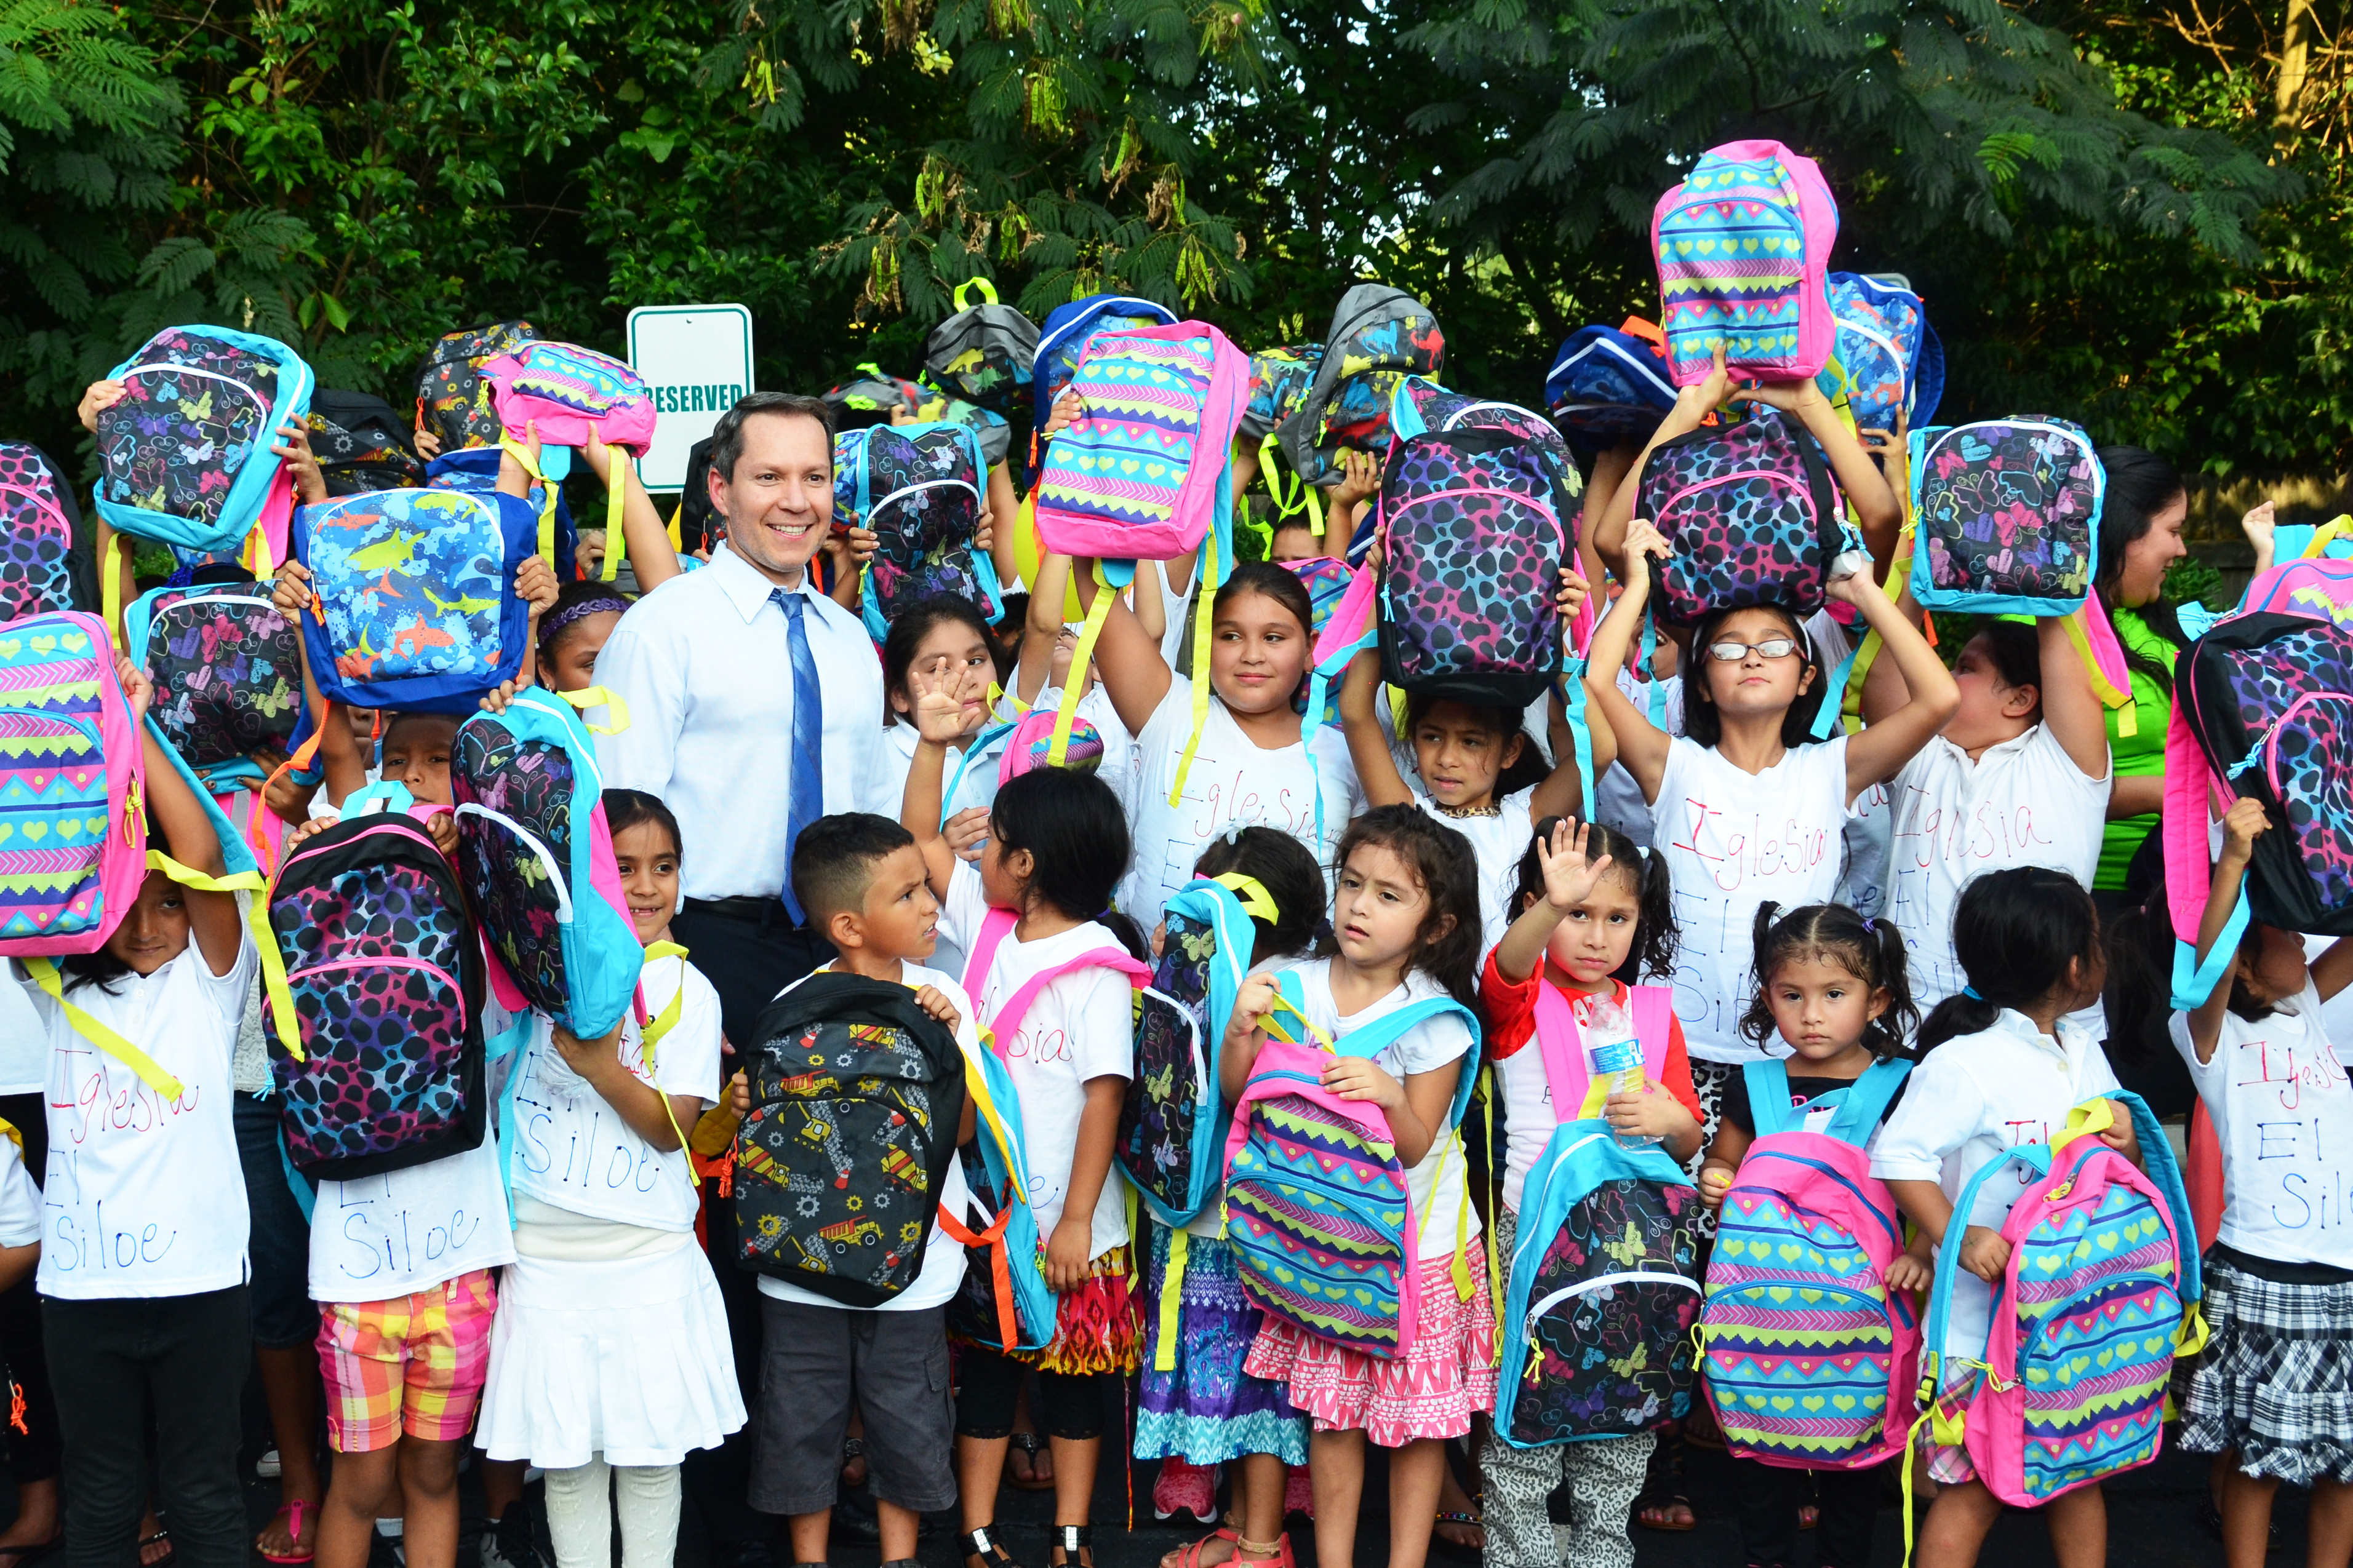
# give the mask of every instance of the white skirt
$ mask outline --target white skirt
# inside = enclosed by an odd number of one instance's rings
[[[675,1466],[691,1450],[715,1447],[746,1421],[723,1305],[707,1258],[691,1237],[671,1253],[607,1261],[563,1261],[521,1256],[505,1268],[475,1440],[491,1459],[522,1459],[549,1469],[575,1468],[598,1456],[616,1466]]]

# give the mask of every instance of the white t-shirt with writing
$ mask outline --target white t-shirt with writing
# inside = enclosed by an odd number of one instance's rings
[[[942,1232],[936,1216],[939,1206],[964,1220],[970,1201],[960,1159],[950,1158],[940,1189],[920,1271],[902,1292],[871,1310],[882,1311],[913,1311],[942,1306],[954,1296],[963,1280],[967,1261],[964,1247]],[[974,1006],[959,983],[944,972],[911,963],[902,963],[902,982],[913,990],[934,985],[945,996],[957,1012],[956,1043],[969,1058],[979,1050]],[[764,1273],[755,1280],[761,1294],[800,1305],[840,1309],[846,1304]],[[956,1128],[940,1127],[936,1135],[954,1140]],[[797,981],[778,994],[779,999],[805,982]]]
[[[1891,783],[1894,830],[1888,861],[1886,911],[1905,936],[1911,992],[1923,1011],[1969,984],[1952,950],[1952,919],[1961,890],[1971,879],[1987,871],[2030,866],[2063,870],[2088,888],[2097,867],[2111,780],[2086,776],[2046,725],[2039,723],[2020,736],[1987,748],[1973,763],[1964,750],[1941,735],[1933,736]]]
[[[1849,813],[1844,734],[1824,742],[1790,747],[1775,765],[1753,775],[1730,763],[1716,751],[1682,737],[1673,738],[1652,809],[1652,851],[1667,858],[1679,933],[1673,999],[1691,1057],[1704,1060],[1743,1063],[1769,1054],[1739,1035],[1737,1022],[1753,996],[1753,921],[1759,905],[1769,899],[1786,910],[1830,900],[1836,892],[1842,864],[1841,833]]]
[[[534,1010],[513,1093],[513,1124],[500,1131],[516,1142],[511,1166],[513,1191],[559,1209],[649,1229],[681,1232],[691,1231],[699,1203],[684,1150],[657,1150],[637,1133],[602,1095],[566,1064],[553,1041],[553,1021]],[[656,1084],[664,1093],[714,1103],[719,1095],[722,1034],[720,1000],[708,981],[685,959],[668,957],[646,963],[639,981],[648,1018],[656,1019],[685,987],[679,1021],[657,1044],[655,1068],[648,1071],[635,1012],[625,1016],[618,1045],[622,1063],[638,1081]],[[492,1001],[485,1005],[485,1035],[495,1038],[513,1021]]]
[[[1233,827],[1261,825],[1291,834],[1328,870],[1339,840],[1362,803],[1345,737],[1337,726],[1318,726],[1310,742],[1264,750],[1251,742],[1212,693],[1203,732],[1176,805],[1169,805],[1170,791],[1193,724],[1192,688],[1187,680],[1176,679],[1139,735],[1132,799],[1133,863],[1118,891],[1118,907],[1148,931],[1158,924],[1165,900],[1193,879],[1193,868],[1209,841]],[[1324,804],[1322,837],[1317,837],[1316,805],[1319,791]]]
[[[494,1135],[487,1134],[476,1149],[367,1178],[319,1181],[310,1233],[310,1296],[319,1302],[374,1302],[421,1292],[473,1271],[513,1261],[512,1229]]]
[[[37,1288],[43,1296],[79,1300],[181,1296],[227,1289],[246,1280],[248,1216],[232,1116],[231,1066],[237,1031],[259,959],[248,935],[245,935],[227,975],[214,975],[196,942],[153,973],[71,988],[65,999],[141,1048],[182,1087],[171,1100],[76,1029],[58,1004],[26,980],[23,987],[42,1021],[47,1047],[47,1170],[43,1187],[44,1227]]]
[[[1520,864],[1533,841],[1534,822],[1529,811],[1534,791],[1533,786],[1498,800],[1495,815],[1450,816],[1427,795],[1416,794],[1413,803],[1438,823],[1460,833],[1469,841],[1478,868],[1479,899],[1482,928],[1481,957],[1502,939],[1514,916],[1514,904]]]
[[[1133,991],[1126,974],[1094,965],[1058,976],[1037,991],[1012,1037],[995,1040],[1020,1101],[1022,1142],[1030,1183],[1029,1205],[1041,1244],[1049,1242],[1065,1207],[1088,1081],[1101,1077],[1131,1078],[1134,1072]],[[997,946],[987,973],[971,990],[982,1026],[990,1027],[1010,996],[1031,978],[1083,953],[1105,948],[1124,952],[1110,929],[1090,921],[1056,935],[1025,942],[1008,932]],[[943,938],[971,954],[988,912],[977,870],[960,860],[955,868],[939,923]],[[1107,1170],[1091,1218],[1091,1257],[1098,1258],[1128,1241],[1124,1192],[1116,1171]]]
[[[2120,1088],[2098,1043],[2070,1018],[2059,1019],[2056,1037],[2040,1033],[2033,1021],[2015,1009],[2003,1009],[1992,1027],[1936,1046],[1913,1069],[1903,1099],[1883,1124],[1872,1152],[1870,1174],[1885,1181],[1938,1181],[1947,1197],[1957,1202],[1974,1173],[2016,1146],[2048,1143],[2073,1107]],[[1966,1270],[1957,1268],[1944,1353],[1981,1357],[1988,1339],[1991,1287]],[[1981,1186],[1972,1214],[1953,1222],[1998,1229],[2022,1192],[2039,1179],[2023,1164],[2013,1163]],[[1947,1245],[1958,1245],[1961,1235],[1948,1229]]]
[[[2190,1039],[2187,1013],[2173,1013],[2170,1031],[2216,1130],[2224,1160],[2224,1207],[2217,1239],[2246,1254],[2285,1263],[2353,1268],[2353,1085],[2322,1025],[2322,1005],[2316,986],[2308,980],[2303,992],[2262,1020],[2249,1021],[2225,1011],[2212,1058],[2201,1067]]]
[[[1439,1133],[1421,1160],[1407,1173],[1418,1226],[1418,1258],[1425,1260],[1454,1254],[1459,1235],[1466,1247],[1481,1235],[1477,1210],[1463,1207],[1467,1188],[1467,1160],[1455,1130]],[[1409,1005],[1444,996],[1443,988],[1422,972],[1409,972],[1401,986],[1353,1015],[1340,1016],[1331,985],[1331,958],[1297,965],[1304,1016],[1337,1041]],[[1458,1015],[1449,1013],[1423,1021],[1386,1044],[1370,1059],[1398,1081],[1461,1061],[1464,1071],[1475,1069],[1475,1063],[1464,1060],[1473,1046],[1471,1029]]]

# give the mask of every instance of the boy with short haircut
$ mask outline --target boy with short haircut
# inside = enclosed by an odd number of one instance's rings
[[[853,1309],[776,1278],[759,1277],[765,1338],[749,1505],[761,1512],[788,1516],[794,1563],[824,1564],[844,1437],[854,1400],[862,1415],[870,1487],[878,1507],[883,1568],[905,1568],[916,1555],[921,1513],[951,1508],[956,1500],[944,1308],[962,1284],[966,1255],[934,1221],[920,1273],[902,1294],[876,1309]],[[828,970],[915,988],[918,1005],[951,1029],[968,1059],[978,1053],[972,1003],[955,978],[921,963],[935,951],[938,909],[914,838],[896,822],[871,813],[842,813],[821,817],[803,829],[794,846],[791,872],[794,891],[809,921],[839,952]],[[950,1161],[940,1195],[944,1206],[961,1214],[968,1198],[959,1162]],[[973,1108],[967,1100],[957,1142],[973,1136]],[[739,1076],[734,1091],[738,1113],[748,1110],[748,1091]]]

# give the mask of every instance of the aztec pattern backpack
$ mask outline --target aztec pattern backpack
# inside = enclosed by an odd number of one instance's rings
[[[956,311],[932,330],[925,345],[924,372],[933,383],[998,415],[1010,412],[1031,384],[1040,337],[1039,328],[1018,309],[1000,303],[992,282],[976,277],[957,286],[950,296]],[[978,304],[967,304],[967,295],[978,294]]]
[[[1793,1111],[1785,1063],[1769,1058],[1744,1068],[1757,1133],[1722,1207],[1700,1321],[1706,1392],[1731,1453],[1780,1467],[1860,1469],[1902,1455],[1909,1437],[1900,1410],[1917,1387],[1921,1324],[1910,1300],[1883,1284],[1886,1267],[1904,1250],[1901,1217],[1887,1185],[1871,1176],[1865,1148],[1912,1066],[1905,1060],[1878,1060],[1848,1088]],[[1826,1125],[1809,1131],[1816,1109],[1830,1110]]]
[[[1045,320],[1035,353],[1033,369],[1034,428],[1042,429],[1049,419],[1053,404],[1072,377],[1090,342],[1098,335],[1177,323],[1174,312],[1152,300],[1128,296],[1097,293],[1058,307]]]
[[[1027,1197],[1035,1188],[1027,1169],[1018,1094],[1002,1055],[1032,1003],[1048,984],[1066,973],[1092,967],[1113,968],[1139,988],[1148,981],[1151,971],[1120,947],[1107,946],[1081,952],[1032,976],[1002,1003],[980,1032],[981,1052],[966,1080],[976,1103],[976,1141],[963,1155],[965,1174],[975,1206],[986,1215],[977,1226],[943,1207],[938,1213],[944,1231],[966,1246],[969,1265],[960,1293],[947,1305],[947,1323],[957,1334],[994,1349],[1038,1349],[1052,1341],[1058,1310],[1057,1297],[1045,1284],[1040,1263],[1043,1247]],[[997,952],[1018,922],[1012,910],[990,909],[967,958],[964,986],[977,1005]]]
[[[1894,431],[1900,412],[1913,430],[1931,422],[1941,396],[1944,370],[1941,345],[1936,343],[1920,297],[1898,276],[1831,272],[1827,277],[1828,297],[1835,328],[1834,364],[1841,374],[1838,384],[1822,386],[1827,395],[1846,395],[1851,415],[1857,427]],[[1831,368],[1827,365],[1817,382],[1832,381]]]
[[[972,431],[961,424],[934,422],[911,425],[880,425],[842,432],[834,438],[835,522],[871,529],[880,537],[860,596],[866,627],[879,643],[902,607],[943,594],[965,599],[993,624],[1003,616],[1001,592],[990,556],[974,543],[983,504],[986,467]]]
[[[1581,487],[1564,444],[1543,416],[1515,405],[1466,398],[1414,377],[1401,383],[1390,419],[1395,434],[1384,468],[1373,524],[1384,541],[1379,588],[1379,645],[1385,680],[1409,692],[1520,709],[1543,695],[1561,668],[1561,629],[1555,599],[1561,565],[1574,560],[1574,521]]]
[[[1949,1362],[1941,1353],[1961,1248],[1939,1247],[1927,1333],[1928,1410],[1938,1443],[1964,1445],[1982,1483],[2005,1504],[2033,1508],[2082,1486],[2152,1461],[2159,1450],[2168,1381],[2177,1357],[2191,1357],[2204,1343],[2200,1260],[2188,1198],[2164,1131],[2139,1097],[2120,1090],[2109,1098],[2127,1106],[2147,1172],[2097,1139],[2114,1117],[2105,1100],[2075,1108],[2051,1145],[2017,1145],[1977,1171],[1956,1201],[1955,1213],[1971,1215],[1979,1189],[2016,1163],[2036,1178],[2017,1198],[2000,1231],[2011,1250],[2004,1279],[1995,1288],[1989,1341],[1982,1363]]]
[[[1162,1225],[1177,1231],[1199,1214],[1217,1184],[1223,1158],[1224,1103],[1218,1075],[1220,1046],[1257,937],[1245,896],[1271,912],[1266,892],[1253,879],[1231,872],[1219,879],[1196,879],[1167,900],[1164,945],[1144,992],[1135,1034],[1135,1068],[1123,1103],[1114,1146],[1116,1162],[1145,1205]]]
[[[1398,384],[1407,376],[1439,377],[1443,372],[1445,341],[1436,316],[1429,307],[1402,290],[1367,282],[1350,287],[1338,304],[1310,388],[1299,405],[1276,429],[1282,450],[1301,480],[1328,488],[1338,484],[1337,451],[1344,447],[1385,454],[1389,443],[1389,416]]]
[[[1546,404],[1555,424],[1571,443],[1593,450],[1625,437],[1647,441],[1677,400],[1660,327],[1641,318],[1630,316],[1619,329],[1593,323],[1564,341],[1548,373],[1545,388]]]
[[[394,489],[419,487],[426,483],[426,468],[410,447],[411,437],[388,403],[371,395],[322,388],[314,392],[307,420],[311,448],[332,497]]]
[[[1282,563],[1308,590],[1311,604],[1310,647],[1319,646],[1341,602],[1345,597],[1355,579],[1355,572],[1344,559],[1323,555]],[[1322,701],[1305,716],[1309,726],[1338,723],[1336,690],[1327,690]]]
[[[305,419],[314,385],[311,370],[294,350],[272,339],[216,326],[167,327],[108,374],[125,384],[122,397],[97,416],[96,441],[102,471],[95,494],[100,517],[120,532],[157,541],[191,553],[236,552],[258,530],[269,557],[250,563],[258,574],[271,573],[282,557],[293,489],[283,479],[283,461],[269,452],[280,423]],[[113,560],[101,564],[101,589],[116,582]]]
[[[292,537],[293,557],[311,570],[314,613],[299,618],[318,686],[327,700],[362,706],[471,713],[481,693],[518,675],[528,633],[528,609],[512,591],[515,570],[533,549],[533,521],[528,502],[509,496],[427,488],[336,499],[300,510]]]
[[[26,443],[0,442],[0,624],[43,613],[93,606],[100,603],[90,545],[72,489],[62,480],[57,467],[39,447]]]
[[[1297,973],[1286,970],[1278,978],[1282,1005],[1301,1027],[1271,1026],[1234,1110],[1225,1149],[1227,1231],[1244,1295],[1265,1312],[1303,1331],[1380,1360],[1403,1359],[1413,1346],[1420,1291],[1417,1250],[1419,1225],[1386,1116],[1371,1102],[1344,1100],[1322,1086],[1322,1068],[1335,1054],[1370,1058],[1394,1038],[1443,1013],[1461,1016],[1472,1031],[1473,1049],[1464,1059],[1445,1133],[1460,1158],[1459,1125],[1476,1074],[1477,1018],[1448,997],[1408,1004],[1333,1043],[1306,1023]]]
[[[1819,446],[1777,410],[1758,407],[1746,420],[1699,428],[1654,447],[1641,478],[1637,514],[1652,518],[1674,552],[1656,568],[1655,606],[1662,619],[1679,626],[1692,626],[1711,610],[1777,603],[1803,616],[1821,608],[1829,569],[1839,555],[1862,547],[1845,519],[1845,503]]]
[[[136,899],[146,871],[147,825],[137,801],[146,774],[142,743],[115,672],[112,638],[98,616],[78,612],[50,612],[0,626],[0,801],[8,831],[0,840],[0,952],[13,957],[97,952]]]
[[[848,1306],[872,1309],[898,1297],[920,1275],[934,1212],[952,1161],[965,1100],[965,1062],[954,1033],[916,1005],[910,987],[820,970],[769,1005],[761,1016],[748,1066],[753,1104],[739,1131],[734,1151],[738,1262],[742,1267],[796,1284]]]
[[[2089,436],[2071,421],[2042,416],[2014,416],[1953,426],[1914,427],[1908,435],[1915,544],[1910,588],[1922,606],[1934,610],[2062,616],[2082,606],[2097,569],[2097,543],[2105,479]]]
[[[459,833],[458,862],[470,909],[490,949],[491,982],[505,1010],[519,1014],[526,1002],[587,1041],[602,1037],[620,1023],[635,994],[645,955],[628,914],[602,800],[603,783],[590,731],[572,708],[612,704],[616,729],[628,722],[618,700],[600,688],[559,694],[531,687],[516,693],[501,714],[476,711],[459,729],[450,767]]]
[[[1694,1226],[1700,1205],[1687,1173],[1658,1145],[1623,1146],[1600,1113],[1608,1084],[1595,1079],[1571,1005],[1554,986],[1538,987],[1535,1047],[1541,1051],[1557,1126],[1525,1181],[1505,1297],[1495,1427],[1507,1442],[1522,1449],[1651,1431],[1685,1414],[1692,1380],[1690,1331],[1700,1303]],[[1651,1079],[1662,1071],[1670,1035],[1670,993],[1663,987],[1630,987],[1630,1012]]]
[[[257,749],[289,751],[303,703],[300,631],[272,603],[268,584],[248,582],[152,590],[133,603],[125,616],[126,639],[154,687],[150,716],[181,756],[215,794],[265,776],[247,754]]]
[[[293,848],[280,868],[268,899],[269,921],[288,971],[300,1038],[287,1038],[264,1016],[287,1158],[305,1178],[348,1180],[417,1165],[480,1147],[488,1122],[481,1014],[484,983],[483,953],[456,873],[424,826],[434,808],[418,808],[396,782],[361,792],[343,802],[342,820]]]
[[[559,546],[561,531],[556,514],[561,481],[569,471],[571,448],[585,447],[590,434],[625,458],[642,458],[651,445],[658,418],[652,397],[643,379],[626,363],[575,344],[534,341],[480,365],[479,374],[491,385],[493,405],[506,431],[534,430],[544,445],[536,464],[522,440],[502,433],[499,445],[541,484],[539,550],[561,576],[570,576],[575,555]],[[614,583],[627,551],[622,521],[627,486],[617,482],[607,487],[606,545],[600,576]]]
[[[448,333],[440,338],[420,367],[417,377],[417,422],[438,434],[444,456],[462,449],[497,446],[503,432],[490,384],[481,374],[482,366],[539,339],[537,330],[527,321],[512,321]]]
[[[1712,373],[1715,350],[1723,348],[1729,370],[1773,381],[1812,378],[1834,352],[1836,331],[1826,291],[1827,264],[1838,233],[1838,208],[1816,163],[1774,141],[1756,140],[1728,142],[1703,153],[1687,179],[1662,194],[1653,211],[1651,248],[1658,263],[1666,343],[1672,381],[1679,387],[1699,384]]]

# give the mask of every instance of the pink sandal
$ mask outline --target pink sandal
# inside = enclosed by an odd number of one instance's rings
[[[264,1552],[259,1553],[265,1561],[274,1564],[294,1565],[311,1563],[314,1557],[314,1549],[302,1540],[301,1530],[304,1510],[317,1506],[299,1499],[280,1508],[278,1513],[288,1518],[288,1536],[297,1553],[281,1555]]]

